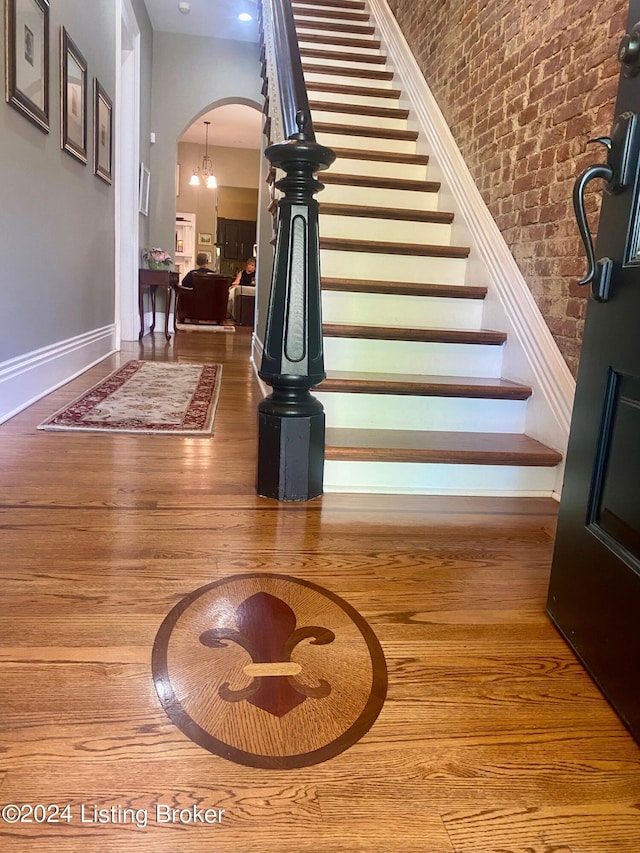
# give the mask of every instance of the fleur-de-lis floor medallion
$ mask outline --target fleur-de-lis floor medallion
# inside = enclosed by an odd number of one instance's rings
[[[173,608],[159,629],[154,646],[152,664],[155,687],[162,704],[172,721],[197,744],[220,756],[248,766],[285,769],[315,764],[333,757],[353,745],[370,729],[384,705],[387,685],[387,672],[383,652],[374,632],[361,614],[337,595],[313,583],[296,578],[269,573],[252,573],[225,578],[194,591]]]

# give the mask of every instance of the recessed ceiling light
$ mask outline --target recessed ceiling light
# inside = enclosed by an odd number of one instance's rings
[[[238,19],[243,22],[248,22],[252,20],[252,16],[245,12],[243,12],[238,15]]]

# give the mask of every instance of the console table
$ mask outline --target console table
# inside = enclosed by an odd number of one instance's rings
[[[144,302],[143,297],[146,290],[150,293],[152,316],[150,332],[154,332],[155,328],[156,294],[159,287],[165,291],[165,337],[168,342],[171,338],[169,331],[169,319],[172,294],[179,282],[179,276],[177,272],[166,270],[159,270],[139,269],[139,304],[140,326],[139,341],[144,335]]]

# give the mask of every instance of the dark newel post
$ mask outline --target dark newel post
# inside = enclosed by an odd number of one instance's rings
[[[325,417],[322,405],[309,391],[325,379],[322,332],[318,218],[318,204],[313,195],[324,187],[313,177],[318,171],[327,168],[335,159],[335,154],[304,134],[305,116],[301,111],[296,117],[299,131],[284,142],[268,146],[265,153],[272,164],[287,173],[276,185],[285,195],[280,199],[276,248],[263,356],[259,375],[274,391],[259,404],[257,491],[259,495],[285,501],[304,501],[319,496],[323,490]]]

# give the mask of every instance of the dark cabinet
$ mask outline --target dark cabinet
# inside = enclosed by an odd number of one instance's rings
[[[221,260],[245,260],[253,256],[253,249],[256,242],[256,222],[242,220],[218,218],[217,243],[220,249]]]

